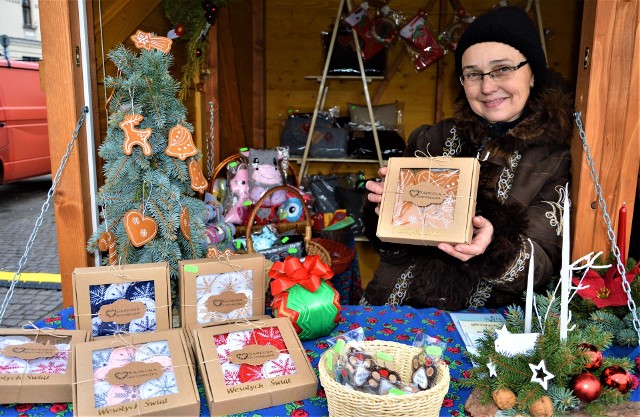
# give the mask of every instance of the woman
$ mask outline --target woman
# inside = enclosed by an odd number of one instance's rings
[[[451,310],[473,307],[495,307],[521,301],[526,286],[529,260],[533,244],[535,260],[535,290],[541,290],[558,269],[561,256],[561,205],[570,175],[570,155],[568,145],[571,134],[573,97],[561,86],[562,80],[558,75],[546,69],[545,57],[535,26],[523,10],[515,7],[503,7],[491,11],[475,20],[463,34],[456,48],[456,69],[463,91],[457,101],[454,116],[435,125],[418,127],[410,136],[405,156],[411,156],[420,151],[436,156],[478,157],[481,165],[473,239],[470,244],[453,245],[441,243],[436,247],[383,243],[374,236],[383,184],[375,181],[367,181],[369,203],[365,208],[366,234],[380,252],[381,262],[362,299],[361,304],[407,304],[417,307],[435,307]],[[386,168],[380,168],[380,176],[384,179]]]

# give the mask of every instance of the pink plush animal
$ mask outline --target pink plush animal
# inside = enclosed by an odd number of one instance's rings
[[[284,181],[279,161],[283,158],[282,154],[273,149],[272,150],[256,149],[252,148],[241,153],[248,159],[248,166],[250,197],[254,205],[264,195],[266,191],[279,185],[283,185]],[[266,207],[278,206],[286,199],[286,191],[279,191],[267,197],[261,206]]]
[[[228,183],[229,188],[228,197],[225,206],[225,220],[227,223],[238,224],[242,224],[248,214],[248,206],[245,202],[250,201],[249,188],[249,180],[247,168],[245,164],[239,164],[235,170],[235,174],[232,168],[227,170],[230,172]]]

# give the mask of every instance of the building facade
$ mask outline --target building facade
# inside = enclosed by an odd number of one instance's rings
[[[0,0],[0,57],[3,59],[20,60],[37,61],[42,59],[42,54],[40,28],[40,21],[38,5],[38,0]]]

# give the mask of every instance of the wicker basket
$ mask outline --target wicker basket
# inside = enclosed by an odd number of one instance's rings
[[[307,207],[303,203],[303,210],[305,219],[302,223],[304,227],[304,242],[307,255],[318,255],[323,262],[329,266],[332,266],[332,260],[328,251],[320,244],[312,240],[312,221],[310,213]],[[298,198],[302,201],[302,197],[295,187],[287,186],[277,186],[267,191],[254,206],[252,211],[248,220],[248,226],[245,232],[247,253],[256,253],[253,247],[252,234],[252,226],[258,209],[266,198],[272,193],[283,190],[292,192]],[[267,260],[265,268],[268,273],[273,263]],[[266,279],[268,284],[269,277],[267,275]]]
[[[312,241],[319,244],[330,254],[331,260],[331,268],[334,274],[340,274],[346,271],[353,261],[355,255],[354,250],[343,244],[332,240],[317,238],[313,238]]]
[[[404,396],[376,395],[348,389],[334,380],[329,373],[326,363],[328,355],[326,351],[319,360],[319,374],[321,383],[325,390],[328,403],[329,415],[336,417],[356,417],[360,416],[397,417],[435,417],[439,416],[443,400],[449,388],[450,378],[449,369],[446,364],[441,364],[438,368],[438,378],[435,386],[425,391]],[[382,351],[393,355],[393,368],[400,376],[403,381],[410,381],[412,372],[411,365],[413,357],[420,352],[421,349],[395,342],[379,341],[364,341],[363,346],[369,351]]]

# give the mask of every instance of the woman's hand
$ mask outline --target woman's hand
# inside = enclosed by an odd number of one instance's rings
[[[471,244],[458,244],[454,246],[450,244],[444,243],[438,244],[438,248],[448,254],[464,262],[467,261],[475,256],[483,254],[492,240],[494,230],[492,224],[485,218],[481,216],[474,216],[472,220],[474,228],[474,235]]]
[[[377,203],[375,210],[376,214],[380,215],[379,214],[380,204],[382,200],[382,195],[384,186],[384,182],[388,169],[387,167],[381,167],[378,172],[378,173],[382,180],[381,182],[378,182],[370,180],[366,182],[366,188],[369,192],[367,196],[369,202]]]

